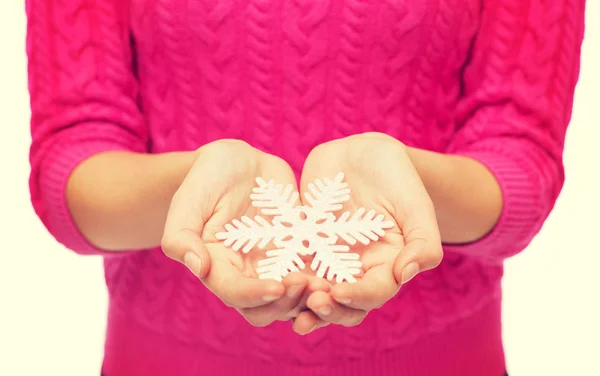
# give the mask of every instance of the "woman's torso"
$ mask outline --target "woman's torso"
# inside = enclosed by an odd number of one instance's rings
[[[150,130],[152,153],[195,148],[219,138],[241,138],[261,149],[286,159],[298,175],[308,152],[321,142],[365,131],[385,132],[412,146],[441,151],[457,131],[456,107],[461,95],[461,74],[479,25],[480,0],[445,1],[367,0],[131,0],[131,28],[136,72],[140,87],[139,104]],[[448,254],[440,267],[417,277],[383,308],[371,313],[359,327],[352,330],[336,327],[327,328],[299,341],[286,322],[263,328],[252,328],[240,315],[220,303],[201,283],[182,266],[167,259],[159,249],[105,261],[112,308],[126,314],[144,326],[185,343],[223,353],[319,361],[338,355],[351,358],[403,344],[450,324],[469,311],[475,311],[498,293],[502,267],[485,267],[460,255]],[[316,344],[321,351],[310,348]]]

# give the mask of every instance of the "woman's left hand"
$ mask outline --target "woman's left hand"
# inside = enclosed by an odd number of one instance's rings
[[[308,157],[302,175],[302,190],[306,191],[308,182],[325,177],[333,178],[342,171],[351,191],[351,200],[345,203],[343,210],[355,211],[361,207],[374,210],[395,222],[394,227],[388,230],[383,238],[366,246],[359,243],[350,249],[361,255],[363,273],[356,283],[336,283],[329,292],[318,291],[311,294],[307,301],[308,310],[301,313],[294,321],[293,328],[298,334],[306,334],[329,323],[350,326],[358,325],[370,311],[380,307],[395,295],[402,284],[407,282],[418,273],[434,268],[441,262],[443,255],[440,235],[432,202],[402,143],[395,139],[381,133],[365,133],[322,144],[313,150]]]

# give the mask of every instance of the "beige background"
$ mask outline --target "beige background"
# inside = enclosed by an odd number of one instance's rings
[[[79,257],[56,244],[37,219],[30,205],[27,184],[28,173],[29,115],[26,75],[24,0],[2,0],[0,7],[0,245],[0,375],[8,376],[35,375],[98,376],[101,363],[107,301],[100,259]],[[578,376],[600,376],[600,246],[597,239],[600,232],[600,23],[600,0],[588,0],[586,37],[580,80],[577,90],[573,119],[568,133],[565,155],[567,181],[555,209],[539,235],[525,252],[507,261],[504,283],[504,336],[510,376],[538,376],[555,375]]]

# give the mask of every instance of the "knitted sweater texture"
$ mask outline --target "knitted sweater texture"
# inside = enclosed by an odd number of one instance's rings
[[[502,376],[505,369],[501,337],[500,288],[504,259],[523,250],[541,228],[564,183],[562,151],[578,75],[585,0],[88,0],[27,0],[27,46],[32,115],[31,194],[36,213],[56,239],[76,253],[103,256],[110,303],[103,373],[107,376],[278,375],[315,375]],[[304,337],[294,334],[288,322],[278,322],[265,328],[253,328],[234,310],[226,307],[183,266],[167,258],[159,248],[117,255],[94,248],[79,232],[66,207],[65,186],[70,173],[81,161],[97,153],[112,150],[154,153],[194,149],[220,138],[236,138],[287,160],[298,175],[310,149],[326,141],[366,131],[384,132],[413,147],[474,157],[489,168],[501,184],[504,202],[501,218],[491,233],[473,244],[445,246],[445,258],[439,267],[416,277],[382,308],[372,312],[358,328],[331,326]]]

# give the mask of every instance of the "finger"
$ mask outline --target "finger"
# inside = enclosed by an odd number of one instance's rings
[[[317,291],[321,291],[326,293],[330,291],[332,285],[327,281],[321,278],[314,276],[308,276],[304,275],[309,278],[308,279],[307,285],[301,298],[295,308],[290,314],[291,317],[297,317],[301,312],[306,310],[306,301],[311,294]]]
[[[200,237],[199,233],[189,229],[183,229],[170,233],[165,233],[161,242],[161,246],[165,254],[169,257],[186,265],[194,275],[200,278],[204,278],[210,269],[211,259],[204,243]]]
[[[207,217],[210,213],[209,208],[212,204],[200,188],[191,189],[192,183],[186,180],[191,179],[188,175],[174,195],[171,201],[166,220],[161,245],[164,252],[170,258],[183,263],[191,269],[193,273],[203,278],[209,270],[211,261],[200,235],[203,229],[204,223],[203,217]]]
[[[330,293],[333,299],[338,303],[348,307],[360,310],[367,311],[379,308],[390,299],[398,292],[399,287],[392,273],[392,265],[388,264],[382,264],[373,267],[368,270],[361,279],[354,283],[343,283],[334,285]]]
[[[316,329],[318,324],[318,318],[310,311],[302,311],[293,321],[293,329],[297,334],[304,335],[308,334]]]
[[[316,330],[316,329],[325,327],[330,324],[321,320],[310,310],[307,310],[300,313],[296,318],[292,320],[292,324],[294,332],[301,335],[306,335]]]
[[[403,284],[408,282],[419,273],[437,267],[441,262],[443,258],[443,252],[441,242],[439,239],[439,233],[437,236],[433,234],[429,233],[425,230],[416,230],[410,235],[414,236],[406,238],[406,245],[395,260],[393,269],[394,277],[398,284]],[[422,237],[415,234],[422,231]]]
[[[300,311],[299,304],[307,285],[307,277],[301,273],[290,273],[282,282],[285,288],[285,294],[280,298],[268,304],[249,308],[243,308],[238,311],[254,326],[265,326],[277,320],[288,320],[293,317],[298,315]]]
[[[308,290],[309,284],[309,280],[308,276],[300,272],[293,272],[284,277],[282,282],[285,288],[285,295],[283,298],[276,302],[278,308],[285,312],[285,316],[281,316],[277,319],[282,319],[286,320],[299,314],[299,312],[305,309],[305,300],[304,296]]]
[[[352,308],[339,304],[332,299],[329,294],[320,291],[312,294],[307,301],[307,307],[313,311],[319,319],[331,323],[346,326],[355,326],[361,323],[366,316],[367,312],[365,311]]]
[[[274,280],[250,278],[243,275],[236,267],[226,260],[213,260],[212,266],[207,275],[203,280],[204,284],[228,306],[240,309],[265,305],[270,303],[282,297],[285,292],[285,288],[282,283]]]
[[[319,278],[315,276],[310,276],[308,282],[307,292],[308,291],[312,293],[312,292],[321,291],[326,292],[330,291],[331,287],[331,283],[330,283],[326,280],[322,278]]]
[[[402,228],[405,238],[405,246],[396,259],[393,270],[396,281],[400,284],[404,284],[414,277],[417,273],[432,269],[438,266],[441,262],[443,257],[443,253],[440,234],[433,206],[428,199],[427,204],[420,205],[416,210],[412,210],[408,214]]]
[[[300,272],[292,272],[287,275],[283,278],[282,282],[285,287],[286,291],[286,296],[290,298],[295,298],[302,294],[298,293],[307,287],[308,287],[308,276]]]
[[[321,278],[311,275],[307,275],[303,273],[297,273],[307,278],[307,284],[299,298],[296,306],[289,314],[292,319],[297,316],[302,312],[307,310],[306,303],[307,298],[314,292],[319,291],[328,292],[331,288],[331,284],[327,281]],[[291,273],[290,276],[296,273]],[[284,284],[286,281],[284,278]]]
[[[301,176],[300,183],[301,194],[303,198],[307,192],[310,192],[309,185],[317,179],[322,179],[326,177],[333,180],[340,171],[339,157],[344,151],[344,146],[337,140],[335,141],[325,142],[312,149],[306,158]]]

